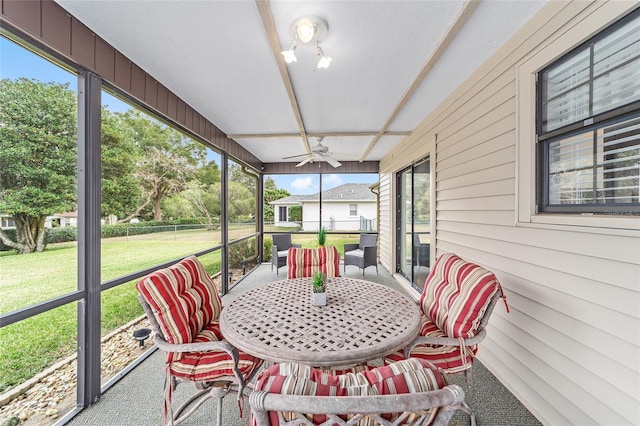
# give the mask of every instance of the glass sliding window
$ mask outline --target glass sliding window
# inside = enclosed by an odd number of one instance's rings
[[[540,73],[538,138],[540,142],[538,153],[538,209],[547,212],[562,212],[640,215],[640,10],[630,15],[549,66]]]
[[[1,35],[0,37],[0,317],[21,313],[28,317],[17,322],[7,321],[0,329],[0,394],[13,389],[62,360],[68,360],[63,369],[68,373],[66,396],[71,396],[70,404],[56,406],[56,415],[61,416],[75,407],[75,359],[77,343],[77,302],[68,302],[56,308],[47,307],[43,302],[62,303],[60,297],[78,298],[78,256],[77,241],[78,229],[84,225],[78,222],[78,121],[78,76]],[[46,411],[58,402],[40,392],[41,405],[18,399],[6,402],[3,414],[23,412],[28,417],[22,421],[35,421],[29,417],[46,418]],[[29,392],[38,393],[33,387]]]

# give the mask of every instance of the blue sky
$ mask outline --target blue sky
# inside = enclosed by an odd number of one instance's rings
[[[68,83],[71,90],[77,91],[77,79],[75,75],[19,46],[6,38],[0,36],[0,78],[16,79],[24,77],[46,82]],[[319,174],[303,174],[299,175],[268,175],[275,181],[277,186],[288,191],[292,194],[298,195],[313,194],[319,192]],[[347,183],[364,183],[371,184],[378,181],[378,174],[322,174],[323,180],[322,185],[325,190]],[[125,111],[132,107],[103,91],[103,104],[113,111]],[[210,158],[220,163],[220,156],[215,153],[211,152]]]

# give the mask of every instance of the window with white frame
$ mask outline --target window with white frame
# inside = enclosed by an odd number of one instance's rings
[[[567,213],[603,213],[625,215],[640,215],[640,9],[631,14],[552,63],[538,74],[537,155],[537,202],[539,211]]]
[[[350,204],[349,207],[349,212],[350,216],[357,216],[358,214],[357,204]]]

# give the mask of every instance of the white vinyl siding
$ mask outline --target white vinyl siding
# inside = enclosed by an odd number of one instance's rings
[[[395,272],[394,241],[393,237],[395,234],[394,225],[392,220],[393,214],[393,203],[396,201],[391,199],[392,189],[392,175],[388,173],[380,173],[379,178],[380,185],[379,186],[379,211],[378,215],[379,219],[379,237],[380,261],[381,265],[391,272]]]
[[[532,197],[535,190],[535,170],[532,157],[535,140],[535,80],[521,79],[523,62],[542,57],[540,67],[526,74],[530,79],[542,68],[627,13],[637,2],[548,2],[540,12],[418,126],[410,136],[384,158],[380,166],[380,177],[392,174],[429,153],[428,142],[435,137],[435,192],[435,233],[432,237],[432,253],[454,252],[495,272],[504,287],[510,309],[509,315],[501,303],[496,307],[489,324],[487,338],[481,344],[477,357],[546,425],[591,424],[640,425],[640,225],[628,218],[608,217],[549,218],[535,213]],[[394,250],[383,243],[392,232],[392,218],[381,217],[381,263],[391,265]],[[412,159],[400,154],[412,152]]]

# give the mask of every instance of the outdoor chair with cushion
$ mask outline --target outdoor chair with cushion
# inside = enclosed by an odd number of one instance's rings
[[[444,372],[449,374],[465,372],[467,383],[471,384],[471,371],[479,343],[486,337],[486,325],[498,299],[503,298],[508,313],[508,306],[500,284],[494,274],[475,264],[467,261],[451,253],[445,253],[438,258],[430,271],[420,298],[421,320],[421,334],[403,350],[387,356],[385,362],[390,363],[407,358],[419,358],[429,361]]]
[[[419,424],[447,425],[455,411],[460,409],[466,412],[463,391],[458,385],[446,385],[444,378],[436,368],[423,361],[412,359],[358,373],[348,373],[336,376],[325,373],[315,368],[300,364],[286,363],[273,365],[259,375],[255,388],[250,397],[252,426],[281,425],[380,425]]]
[[[287,265],[287,259],[288,249],[292,247],[301,247],[301,244],[292,244],[290,234],[272,234],[272,245],[271,268],[273,271],[273,266],[276,265],[276,270],[277,276],[280,267]]]
[[[430,244],[426,243],[422,243],[420,239],[420,234],[414,233],[413,236],[413,246],[416,265],[419,269],[422,265],[423,266],[429,267],[430,263]]]
[[[352,243],[348,244],[344,244],[344,271],[346,274],[346,265],[355,265],[362,269],[363,277],[367,266],[375,266],[378,274],[377,255],[377,242],[378,234],[361,233],[359,244]]]
[[[222,303],[214,283],[199,260],[191,256],[169,267],[154,272],[141,279],[136,286],[139,292],[139,299],[155,333],[155,344],[166,353],[166,368],[164,414],[165,423],[178,424],[190,415],[208,398],[217,398],[217,424],[222,425],[222,400],[228,392],[237,392],[239,403],[246,384],[260,365],[262,360],[241,352],[224,340],[221,334],[218,320],[222,309]],[[195,394],[174,411],[172,407],[172,394],[178,383],[183,381],[194,382],[197,390]],[[190,404],[189,410],[182,414]]]
[[[324,273],[327,278],[340,277],[339,268],[340,254],[335,246],[328,246],[316,248],[292,248],[288,251],[287,266],[287,278],[290,279],[294,278],[311,277],[315,271],[320,271]]]

